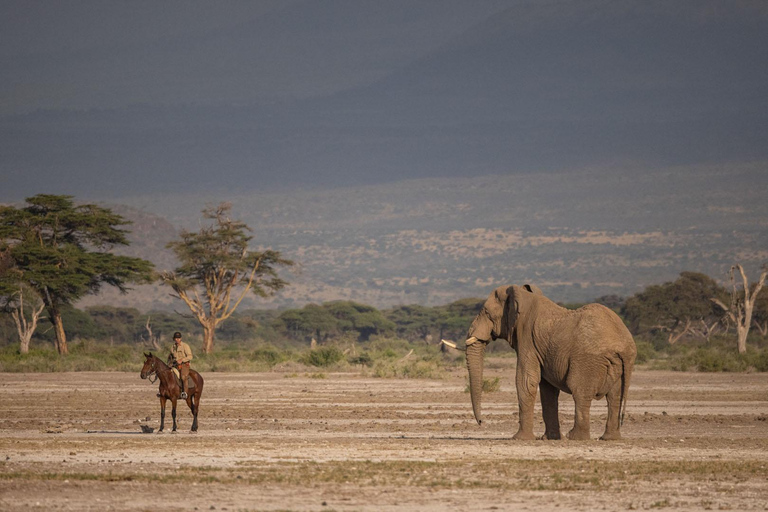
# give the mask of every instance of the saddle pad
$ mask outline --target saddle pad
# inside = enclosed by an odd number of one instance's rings
[[[188,376],[187,390],[191,390],[195,388],[194,380],[193,380],[191,376]],[[181,379],[179,370],[177,368],[173,367],[174,368],[171,368],[175,376],[177,382],[180,386],[180,379]]]

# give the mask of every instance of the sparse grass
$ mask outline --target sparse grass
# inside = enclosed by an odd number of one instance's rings
[[[381,378],[413,378],[436,379],[443,378],[443,371],[436,361],[414,360],[406,360],[404,361],[377,361],[373,367],[373,376]]]
[[[210,355],[196,349],[192,367],[201,372],[265,372],[283,363],[295,363],[331,371],[370,371],[373,376],[385,378],[442,378],[446,369],[464,365],[464,356],[443,355],[437,346],[409,342],[398,338],[374,337],[368,342],[356,344],[353,351],[344,351],[340,346],[331,344],[311,350],[305,348],[301,350],[256,342],[239,345],[218,345]],[[16,346],[0,347],[0,372],[21,372],[38,373],[92,371],[114,371],[137,372],[143,361],[142,352],[149,351],[145,346],[136,345],[100,343],[90,340],[70,341],[70,355],[62,357],[58,355],[51,345],[34,346],[28,354],[20,354]],[[768,372],[768,347],[758,348],[750,343],[746,354],[740,354],[725,340],[718,339],[705,346],[678,344],[657,349],[651,341],[641,339],[636,341],[638,349],[637,363],[651,369],[683,371],[718,372]],[[514,365],[514,352],[487,355],[486,369],[506,369]],[[495,392],[490,382],[483,388],[487,392]]]
[[[501,386],[501,381],[500,377],[495,377],[488,379],[483,379],[482,391],[485,393],[491,393],[499,391]],[[470,390],[469,383],[467,382],[464,392],[469,394]]]
[[[609,489],[620,490],[623,485],[641,480],[655,482],[669,478],[707,481],[713,484],[720,482],[743,482],[768,478],[768,471],[763,461],[672,461],[608,462],[603,461],[543,459],[539,460],[505,459],[427,462],[398,460],[377,462],[369,461],[289,462],[268,463],[244,461],[233,467],[184,467],[161,476],[152,473],[140,472],[126,466],[118,466],[106,473],[95,471],[49,471],[50,465],[41,465],[21,470],[0,472],[0,480],[53,480],[121,482],[133,481],[175,484],[193,480],[202,483],[240,483],[252,485],[276,484],[287,485],[303,485],[307,482],[364,486],[399,486],[404,485],[440,489],[481,489],[590,492]],[[652,503],[650,508],[662,508],[672,506],[667,499]],[[493,465],[494,472],[478,471],[478,467]]]

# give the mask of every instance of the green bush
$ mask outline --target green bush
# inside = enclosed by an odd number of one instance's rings
[[[763,372],[768,370],[768,350],[759,350],[749,347],[747,353],[739,354],[735,349],[721,346],[712,347],[689,347],[670,358],[670,369],[680,371],[721,372],[742,372],[752,370]]]
[[[653,344],[647,341],[637,341],[636,344],[637,349],[637,353],[636,364],[641,364],[649,362],[651,360],[656,358],[657,354],[654,348]]]
[[[305,364],[317,367],[327,367],[337,363],[344,359],[344,354],[340,349],[334,346],[328,346],[311,350],[301,358],[301,362]]]
[[[285,352],[281,352],[272,346],[265,346],[253,350],[249,357],[250,360],[264,363],[271,368],[287,359],[289,355]]]
[[[373,358],[368,352],[364,352],[359,355],[348,358],[348,362],[353,365],[360,365],[368,367],[372,366],[374,362]]]

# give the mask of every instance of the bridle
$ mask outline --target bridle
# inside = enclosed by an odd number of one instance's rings
[[[151,384],[153,384],[159,379],[158,370],[156,367],[156,358],[153,357],[151,360],[151,364],[150,371],[146,374],[146,378],[148,379]],[[154,379],[153,381],[153,377],[154,375]]]

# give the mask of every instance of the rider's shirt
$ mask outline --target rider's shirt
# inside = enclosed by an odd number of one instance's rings
[[[178,344],[174,343],[171,348],[171,353],[176,362],[180,364],[190,362],[193,358],[192,352],[188,344],[182,342]]]

